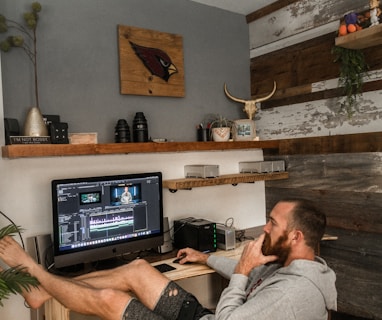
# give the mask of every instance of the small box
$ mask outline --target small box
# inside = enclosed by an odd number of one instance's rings
[[[242,173],[263,173],[276,172],[280,172],[285,171],[285,164],[284,160],[281,160],[277,161],[265,161],[243,162],[239,162],[239,172]]]
[[[236,239],[235,230],[234,228],[226,227],[227,226],[217,224],[216,226],[217,242],[217,247],[224,250],[232,250],[236,248]]]
[[[70,133],[69,136],[69,140],[70,144],[97,144],[97,133]]]
[[[214,178],[219,176],[219,165],[185,165],[184,168],[185,177],[188,178]]]
[[[272,161],[273,165],[273,172],[284,172],[285,170],[285,161],[283,160],[280,160],[276,161]]]

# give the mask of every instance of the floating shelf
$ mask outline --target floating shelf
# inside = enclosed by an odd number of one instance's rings
[[[382,24],[381,24],[371,27],[342,36],[335,39],[335,45],[341,47],[352,49],[364,49],[369,47],[376,46],[382,44]]]
[[[240,183],[252,183],[258,181],[288,179],[288,172],[274,172],[272,173],[245,173],[224,175],[214,178],[188,178],[168,180],[163,180],[163,187],[168,189],[172,192],[179,190],[189,190],[196,187],[203,187],[228,184],[236,185]]]
[[[122,154],[135,153],[177,152],[198,151],[218,151],[227,150],[250,149],[278,149],[280,143],[275,140],[270,140],[266,141],[246,141],[224,142],[171,142],[157,143],[153,142],[139,143],[121,143],[99,144],[51,144],[15,145],[2,146],[2,157],[13,159],[17,158],[40,157],[65,156],[92,155]]]

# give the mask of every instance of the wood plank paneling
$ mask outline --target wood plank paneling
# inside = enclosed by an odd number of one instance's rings
[[[374,152],[382,152],[382,132],[370,132],[372,133],[367,133],[343,135],[327,136],[302,138],[290,139],[283,139],[279,140],[279,150],[264,150],[265,155],[277,154],[282,155],[309,154],[347,153]]]
[[[312,201],[326,213],[328,226],[327,233],[338,236],[338,240],[322,242],[320,253],[337,274],[336,286],[338,291],[338,310],[344,313],[368,319],[382,319],[382,282],[378,280],[382,266],[382,152],[376,152],[312,154],[312,150],[335,150],[342,149],[340,143],[341,139],[336,139],[335,143],[324,137],[322,141],[318,140],[302,139],[294,146],[289,149],[283,149],[283,155],[266,156],[264,160],[285,160],[286,168],[289,173],[289,179],[284,181],[265,181],[266,207],[267,214],[280,199],[287,198],[304,198]],[[357,142],[357,138],[353,141],[355,145],[367,145],[369,140],[365,136]],[[304,147],[300,144],[304,140]],[[309,149],[309,154],[304,153]],[[287,150],[292,151],[289,155]]]
[[[331,33],[293,46],[251,59],[250,71],[251,75],[251,93],[252,99],[270,92],[274,80],[277,82],[277,90],[274,96],[269,100],[262,103],[260,108],[264,109],[304,102],[343,96],[342,90],[336,88],[317,92],[307,92],[306,90],[312,83],[339,78],[339,64],[334,63],[334,56],[330,53],[334,45],[335,34]],[[382,69],[382,60],[378,58],[382,56],[382,45],[371,47],[363,50],[370,71]],[[382,81],[373,81],[364,85],[364,92],[382,89]],[[289,93],[294,91],[293,96]],[[297,90],[302,87],[304,90]]]
[[[339,237],[337,241],[322,241],[320,251],[322,255],[330,266],[336,271],[337,278],[336,283],[339,297],[338,306],[338,310],[346,310],[350,314],[369,319],[382,319],[382,309],[381,298],[382,284],[379,280],[382,267],[382,253],[381,248],[375,240],[379,238],[381,241],[381,235],[368,233],[343,231],[339,229],[327,229],[331,234],[335,234]]]
[[[246,20],[248,24],[249,23],[267,15],[272,13],[289,5],[298,1],[300,0],[279,0],[274,2],[269,5],[262,8],[246,16]]]

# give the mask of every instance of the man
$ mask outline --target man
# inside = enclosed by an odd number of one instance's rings
[[[132,200],[132,196],[128,189],[127,185],[124,190],[126,190],[122,193],[121,198],[121,203],[126,204],[130,203]]]
[[[180,264],[188,262],[205,263],[230,280],[228,287],[224,290],[218,303],[215,315],[202,307],[194,297],[172,282],[143,260],[138,260],[113,270],[91,273],[72,280],[60,278],[45,271],[10,237],[6,237],[0,241],[0,257],[10,266],[22,265],[41,282],[40,290],[34,289],[23,294],[30,307],[38,307],[52,296],[68,308],[81,313],[95,315],[108,320],[133,319],[183,319],[228,319],[232,320],[259,319],[263,320],[312,319],[327,319],[327,309],[336,309],[335,274],[321,258],[315,256],[315,251],[324,232],[326,221],[325,216],[305,200],[282,200],[271,210],[269,222],[265,226],[263,235],[247,244],[239,261],[205,254],[189,248],[179,250],[178,257],[182,257]]]

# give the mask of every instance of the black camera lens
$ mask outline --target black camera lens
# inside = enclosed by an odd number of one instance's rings
[[[115,127],[115,142],[118,143],[124,143],[129,142],[131,141],[130,136],[130,130],[129,125],[128,125],[126,120],[122,119],[119,119]]]

